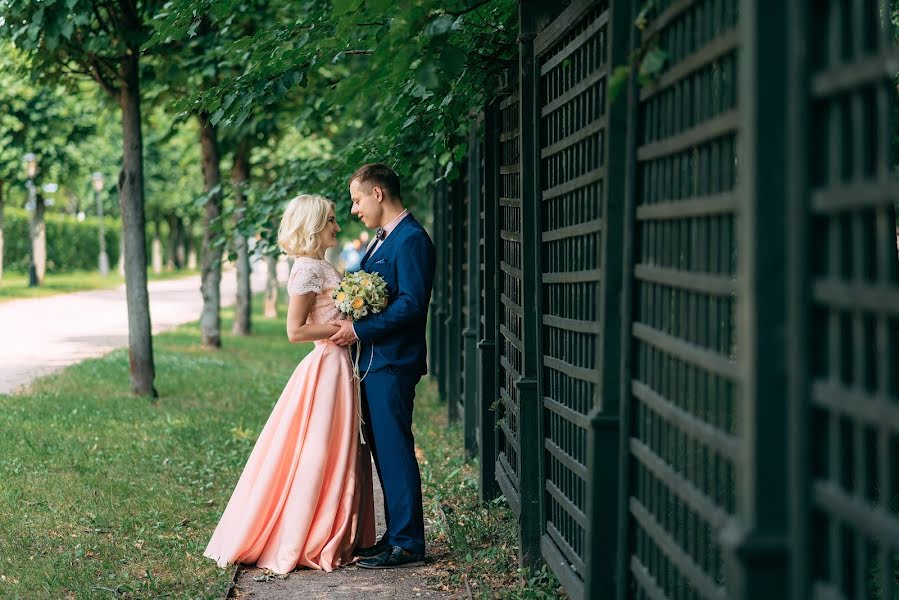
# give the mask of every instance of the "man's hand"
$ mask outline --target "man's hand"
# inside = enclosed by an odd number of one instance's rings
[[[357,341],[358,339],[354,332],[351,321],[343,320],[336,320],[329,322],[329,325],[336,326],[341,329],[329,338],[331,342],[341,346],[347,346]]]

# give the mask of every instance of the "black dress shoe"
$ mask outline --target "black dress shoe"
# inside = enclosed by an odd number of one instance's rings
[[[364,558],[370,558],[379,555],[391,547],[388,544],[382,541],[378,541],[375,545],[367,547],[358,548],[352,553],[356,556]]]
[[[413,567],[424,565],[424,556],[421,554],[414,554],[398,546],[387,547],[383,552],[372,557],[361,560],[355,564],[359,567],[369,569],[383,569]]]

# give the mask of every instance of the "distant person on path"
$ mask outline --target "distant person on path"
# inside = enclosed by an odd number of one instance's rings
[[[365,436],[371,446],[384,495],[387,530],[376,545],[357,549],[358,567],[378,569],[422,565],[425,548],[421,483],[411,426],[416,384],[427,371],[426,323],[435,270],[435,250],[429,235],[403,205],[399,176],[384,164],[367,164],[358,169],[349,180],[349,190],[352,201],[352,214],[358,216],[369,229],[377,229],[377,234],[362,260],[363,271],[380,273],[387,283],[390,301],[382,313],[372,314],[354,322],[334,320],[330,323],[341,329],[329,339],[342,346],[361,341],[360,362],[366,364],[367,372],[362,382],[362,409],[366,432]]]
[[[344,249],[341,254],[341,258],[344,264],[344,269],[346,273],[350,273],[355,272],[361,269],[361,263],[363,256],[362,247],[363,243],[360,238],[356,238],[349,244]]]
[[[314,341],[316,346],[295,368],[260,435],[204,554],[224,567],[231,563],[252,563],[282,575],[300,566],[328,571],[351,561],[358,547],[371,547],[375,538],[370,446],[361,444],[352,365],[346,350],[328,340],[340,330],[341,316],[330,294],[343,278],[323,257],[326,249],[336,247],[338,227],[332,202],[320,196],[304,195],[292,199],[283,216],[278,235],[279,246],[295,260],[287,283],[289,301],[286,330],[291,343]]]

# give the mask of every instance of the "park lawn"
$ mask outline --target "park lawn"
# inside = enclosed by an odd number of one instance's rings
[[[231,335],[231,311],[223,311],[223,351],[202,350],[198,325],[187,325],[155,337],[158,402],[129,395],[127,351],[117,350],[102,358],[86,361],[38,381],[22,394],[0,397],[0,550],[0,598],[143,598],[167,595],[173,598],[219,598],[228,587],[231,571],[222,571],[201,555],[262,425],[294,367],[311,347],[288,344],[282,320],[266,320],[256,315],[254,336],[240,339]]]
[[[114,270],[109,275],[104,277],[97,271],[78,271],[63,273],[47,273],[43,283],[39,286],[32,288],[28,287],[28,275],[16,272],[4,272],[0,284],[0,302],[14,299],[44,297],[53,295],[87,290],[116,288],[124,283],[124,278]],[[181,270],[163,271],[157,274],[148,269],[148,279],[152,281],[172,279],[198,274],[199,270]]]
[[[155,402],[128,394],[127,353],[123,349],[82,363],[40,380],[20,395],[0,395],[0,587],[1,598],[221,598],[228,588],[234,569],[221,570],[201,555],[258,434],[289,375],[311,346],[287,343],[282,319],[266,319],[254,314],[254,334],[244,339],[230,335],[232,311],[223,313],[223,350],[213,351],[200,348],[198,324],[183,326],[154,338],[159,399]],[[516,520],[502,501],[483,506],[478,503],[476,462],[465,462],[460,427],[446,425],[446,407],[438,399],[433,381],[426,377],[419,385],[414,424],[422,472],[426,519],[432,523],[427,551],[441,569],[437,579],[427,585],[457,591],[470,587],[475,597],[556,598],[560,592],[554,578],[544,570],[533,575],[517,570]]]

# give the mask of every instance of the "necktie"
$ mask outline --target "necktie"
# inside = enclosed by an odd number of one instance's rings
[[[385,239],[386,235],[386,231],[383,227],[379,227],[376,232],[376,236],[375,236],[377,240],[382,241]]]

